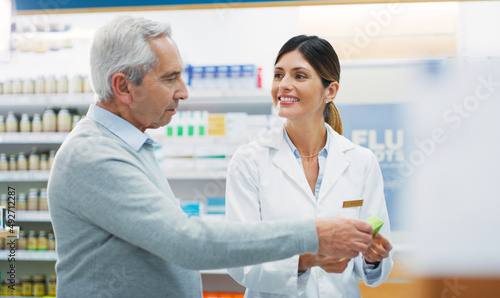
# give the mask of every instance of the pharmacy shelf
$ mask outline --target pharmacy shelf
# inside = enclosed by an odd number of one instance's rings
[[[259,89],[249,89],[247,90],[189,90],[189,99],[181,101],[181,106],[202,104],[208,102],[212,104],[244,104],[250,102],[255,103],[272,104],[272,99],[269,90]],[[45,106],[70,106],[79,105],[87,106],[94,102],[94,93],[77,93],[75,94],[4,94],[0,95],[0,106],[12,106],[23,107],[36,105]]]
[[[248,114],[270,114],[273,106],[272,102],[272,98],[269,90],[257,89],[250,89],[246,90],[195,90],[189,91],[189,98],[179,102],[178,110],[182,111],[189,110],[204,110],[213,113],[244,112]]]
[[[59,107],[60,106],[89,106],[93,101],[94,97],[92,93],[82,93],[80,94],[6,94],[0,95],[0,107],[10,106],[14,106],[18,108],[32,107],[36,106],[40,107],[53,106]]]
[[[226,180],[227,170],[206,170],[205,171],[199,170],[175,170],[164,170],[165,175],[168,180]]]
[[[50,222],[51,220],[50,214],[49,211],[23,211],[19,210],[21,211],[16,211],[16,222]]]
[[[167,170],[163,172],[168,180],[207,180],[214,179],[216,180],[225,179],[226,175],[226,170]],[[0,172],[0,181],[5,182],[41,182],[48,181],[50,171],[6,171],[4,172]]]
[[[244,103],[248,101],[252,101],[254,103],[271,103],[272,98],[269,90],[263,89],[236,89],[232,90],[189,90],[189,98],[182,102],[197,104],[202,103],[206,101],[210,101],[214,103]]]
[[[0,181],[5,182],[41,182],[48,181],[49,175],[50,175],[50,171],[2,171],[4,172],[0,172]]]
[[[2,295],[2,297],[9,298],[32,298],[35,296],[6,296]],[[55,298],[55,296],[49,296],[45,295],[42,297],[53,297]]]
[[[16,133],[0,133],[0,144],[61,144],[67,136],[68,136],[69,132],[44,132],[36,133],[26,132],[28,133],[21,132]]]
[[[15,253],[15,257],[16,261],[55,261],[57,260],[57,256],[55,251],[36,251],[20,250],[16,250]],[[0,261],[4,261],[8,260],[10,252],[10,250],[0,250]]]

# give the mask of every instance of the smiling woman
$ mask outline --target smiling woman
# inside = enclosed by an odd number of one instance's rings
[[[286,119],[285,125],[254,142],[243,146],[233,155],[228,172],[226,189],[227,215],[228,220],[245,222],[305,218],[350,217],[364,220],[375,214],[386,223],[375,236],[372,244],[367,252],[354,258],[340,258],[326,257],[320,254],[305,254],[280,261],[228,270],[232,277],[247,288],[245,297],[287,298],[304,297],[361,297],[357,279],[372,287],[380,284],[386,280],[393,266],[391,237],[380,169],[374,154],[367,149],[357,146],[342,136],[342,123],[338,112],[333,102],[339,89],[340,67],[338,58],[333,48],[326,40],[313,36],[300,35],[289,40],[281,49],[276,59],[271,93],[277,114]]]

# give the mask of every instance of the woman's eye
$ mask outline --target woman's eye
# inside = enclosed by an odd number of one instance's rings
[[[282,78],[282,74],[276,73],[274,75],[275,80],[276,79]]]
[[[297,74],[296,77],[299,79],[306,79],[307,77],[306,76],[301,74]]]

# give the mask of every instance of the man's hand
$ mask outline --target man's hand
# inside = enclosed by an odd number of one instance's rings
[[[337,217],[338,218],[322,219],[315,219],[319,242],[319,247],[318,254],[338,258],[352,258],[357,257],[360,252],[365,254],[372,242],[372,228],[370,224],[364,221],[356,219]]]

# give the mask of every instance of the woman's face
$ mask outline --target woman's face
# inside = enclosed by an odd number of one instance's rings
[[[339,84],[335,82],[337,88],[333,92],[330,87],[324,88],[320,76],[316,71],[298,50],[294,50],[283,55],[275,65],[273,82],[271,91],[274,105],[279,116],[292,121],[309,121],[321,119],[323,122],[323,112],[325,105],[325,100],[330,101],[331,92],[336,93]]]

